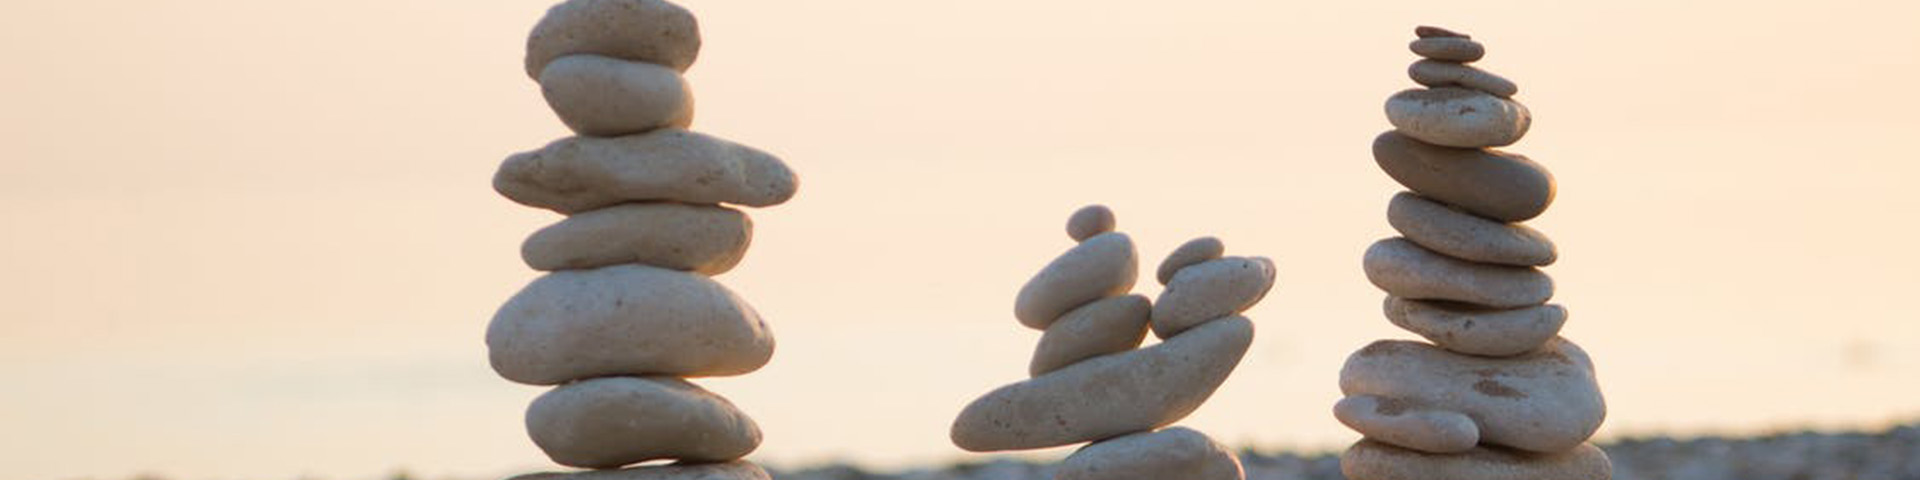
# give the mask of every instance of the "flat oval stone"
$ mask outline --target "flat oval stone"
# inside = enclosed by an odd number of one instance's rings
[[[1039,377],[1002,387],[972,402],[959,415],[952,427],[951,440],[962,449],[978,452],[1047,448],[1110,438],[1167,426],[1189,415],[1210,397],[1237,365],[1253,339],[1253,323],[1244,317],[1231,317],[1206,323],[1164,342],[1138,350],[1090,359]]]
[[[1229,257],[1208,261],[1181,269],[1167,285],[1154,303],[1152,311],[1152,328],[1156,336],[1163,339],[1172,337],[1192,327],[1213,319],[1239,314],[1255,305],[1270,291],[1276,280],[1276,268],[1271,260],[1258,257]]]
[[[1544,167],[1521,155],[1493,150],[1448,148],[1426,144],[1390,130],[1378,136],[1372,146],[1374,156],[1379,166],[1396,181],[1424,197],[1453,206],[1475,215],[1502,222],[1518,222],[1537,217],[1551,205],[1556,193],[1554,178]]]
[[[1554,288],[1551,278],[1536,268],[1472,263],[1440,255],[1401,238],[1393,238],[1377,242],[1366,252],[1363,263],[1366,275],[1374,285],[1392,295],[1415,300],[1446,300],[1498,308],[1514,308],[1543,304],[1553,296]]]
[[[1439,88],[1405,90],[1390,97],[1386,104],[1386,113],[1390,122],[1401,133],[1418,140],[1435,145],[1466,148],[1505,146],[1520,141],[1530,128],[1530,111],[1520,103],[1481,92],[1461,88],[1443,87]]]
[[[1479,91],[1503,98],[1511,97],[1519,92],[1517,84],[1505,78],[1468,65],[1457,63],[1434,60],[1420,60],[1410,66],[1408,72],[1411,79],[1422,85],[1430,87],[1441,87],[1456,86]]]
[[[1582,444],[1568,451],[1552,453],[1534,453],[1494,447],[1481,447],[1457,454],[1433,454],[1400,448],[1374,441],[1360,441],[1341,456],[1341,469],[1347,480],[1424,480],[1447,479],[1500,480],[1612,480],[1613,474],[1611,461],[1602,450],[1590,444]]]
[[[733,292],[704,276],[646,266],[624,265],[592,270],[573,270],[551,273],[536,280],[508,301],[495,315],[485,335],[493,368],[503,377],[521,384],[547,385],[608,375],[726,376],[749,373],[766,364],[775,348],[774,337],[756,312]]]
[[[1024,325],[1039,330],[1044,330],[1066,312],[1102,298],[1123,295],[1133,287],[1137,279],[1138,261],[1134,245],[1127,235],[1117,232],[1098,235],[1080,243],[1057,258],[1026,283],[1017,295],[1014,315]]]
[[[762,468],[748,461],[738,460],[724,463],[678,464],[659,466],[647,466],[608,470],[595,470],[575,472],[556,472],[529,474],[512,477],[508,480],[771,480],[771,476]]]
[[[1416,37],[1422,38],[1449,37],[1466,38],[1471,38],[1470,35],[1435,26],[1418,26],[1415,30]]]
[[[1172,281],[1178,271],[1192,265],[1220,258],[1224,255],[1225,247],[1222,241],[1214,237],[1204,237],[1191,240],[1179,246],[1162,261],[1157,270],[1157,279],[1163,286]]]
[[[1469,305],[1419,301],[1390,297],[1384,303],[1385,316],[1395,325],[1425,338],[1446,350],[1472,355],[1501,357],[1517,355],[1537,350],[1557,336],[1567,319],[1568,313],[1564,307],[1550,304],[1514,309],[1486,309]]]
[[[1336,419],[1370,439],[1425,452],[1444,453],[1464,452],[1474,448],[1479,439],[1478,430],[1472,419],[1457,412],[1423,409],[1405,400],[1361,395],[1345,397],[1334,408]]]
[[[582,212],[534,233],[522,246],[522,257],[531,268],[544,271],[590,269],[623,264],[639,264],[711,275],[723,274],[739,263],[746,253],[751,242],[752,224],[748,216],[737,210],[722,207],[668,203],[635,203]]]
[[[666,67],[593,55],[568,55],[552,61],[539,77],[542,93],[551,108],[569,128],[581,135],[608,137],[640,133],[666,127],[685,128],[691,125],[694,115],[694,102],[690,87],[677,71]]]
[[[697,204],[731,204],[760,207],[782,204],[795,194],[799,179],[784,162],[765,152],[706,135],[678,129],[662,129],[643,134],[611,138],[575,137],[559,140],[539,150],[515,155],[506,160],[494,178],[494,189],[510,199],[526,205],[571,214],[627,202],[648,201],[669,201]]]
[[[1037,377],[1090,358],[1133,350],[1141,344],[1147,334],[1151,305],[1146,296],[1128,295],[1099,300],[1070,311],[1047,328],[1037,347],[1030,365],[1030,376]]]
[[[763,438],[757,425],[727,400],[684,380],[668,377],[606,377],[563,385],[537,398],[526,413],[526,426],[534,442],[555,462],[567,466],[602,469],[614,468],[657,459],[670,459],[697,462],[722,462],[740,458],[755,450]]]
[[[684,72],[695,62],[702,44],[696,17],[685,8],[665,0],[568,0],[552,7],[537,24],[529,36],[525,64],[528,77],[536,78],[556,58],[577,54],[591,54],[660,65]]]
[[[1481,442],[1536,452],[1561,452],[1575,448],[1593,435],[1605,417],[1605,406],[1594,375],[1591,361],[1584,351],[1564,338],[1552,341],[1539,350],[1517,357],[1491,358],[1452,353],[1422,342],[1389,340],[1376,342],[1350,356],[1340,374],[1342,394],[1398,399],[1430,410],[1459,412],[1476,421]]]
[[[1068,235],[1076,242],[1083,241],[1094,236],[1114,231],[1117,226],[1117,219],[1114,213],[1108,207],[1101,205],[1091,205],[1076,211],[1070,218],[1067,225]]]
[[[1387,217],[1390,224],[1409,241],[1446,256],[1475,262],[1517,266],[1547,266],[1557,261],[1557,249],[1553,242],[1543,234],[1525,225],[1498,222],[1466,213],[1411,193],[1402,192],[1390,201]]]
[[[1154,432],[1133,434],[1096,442],[1077,451],[1062,461],[1056,470],[1053,480],[1112,480],[1129,479],[1152,480],[1243,480],[1244,471],[1236,456],[1202,433],[1183,427],[1174,427]]]
[[[1464,36],[1436,36],[1421,38],[1412,42],[1409,47],[1412,52],[1420,56],[1430,59],[1463,63],[1476,61],[1482,59],[1486,53],[1483,45]]]

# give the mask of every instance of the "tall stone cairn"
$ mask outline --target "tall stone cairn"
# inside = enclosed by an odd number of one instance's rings
[[[495,190],[515,202],[564,214],[567,218],[530,236],[521,252],[529,267],[547,272],[509,300],[491,321],[486,337],[492,367],[509,381],[555,387],[534,401],[524,419],[533,442],[556,463],[593,471],[526,475],[523,480],[695,480],[768,479],[766,471],[742,459],[762,442],[757,424],[725,399],[686,379],[747,374],[769,362],[775,339],[752,306],[711,278],[738,265],[750,244],[752,223],[738,207],[764,207],[783,203],[794,195],[799,181],[779,158],[745,146],[689,130],[694,105],[682,72],[694,63],[701,43],[696,19],[686,8],[661,0],[570,0],[551,8],[529,37],[525,67],[561,120],[578,135],[506,159],[494,179]],[[673,465],[631,467],[654,460],[673,460]]]
[[[1183,479],[1188,480],[1241,480],[1245,476],[1237,457],[1202,433],[1183,427],[1165,428],[1188,416],[1205,402],[1237,366],[1253,340],[1253,322],[1239,314],[1259,302],[1275,282],[1275,266],[1265,258],[1224,257],[1224,244],[1211,237],[1194,240],[1176,250],[1158,269],[1158,279],[1167,286],[1156,302],[1128,293],[1137,282],[1137,253],[1130,237],[1115,231],[1115,215],[1104,206],[1089,206],[1072,215],[1066,231],[1078,244],[1049,264],[1019,291],[1014,316],[1024,325],[1044,332],[1029,367],[1030,379],[994,390],[967,406],[952,425],[952,441],[962,449],[978,452],[1037,449],[1093,442],[1066,458],[1057,470],[1055,480]],[[1153,346],[1138,348],[1150,331],[1163,341]]]
[[[1398,194],[1390,203],[1388,221],[1402,236],[1377,242],[1365,253],[1364,268],[1369,281],[1387,293],[1385,316],[1394,324],[1432,342],[1382,340],[1350,355],[1340,375],[1344,398],[1333,409],[1338,420],[1366,436],[1342,456],[1342,470],[1350,480],[1600,480],[1612,478],[1610,460],[1588,440],[1604,420],[1605,407],[1590,358],[1581,348],[1558,334],[1569,313],[1561,306],[1547,303],[1555,292],[1552,280],[1539,269],[1556,261],[1555,245],[1543,234],[1519,223],[1542,214],[1555,197],[1554,179],[1544,167],[1520,155],[1488,148],[1515,144],[1531,124],[1528,109],[1510,98],[1519,91],[1513,82],[1466,64],[1483,57],[1485,48],[1467,35],[1433,27],[1420,27],[1410,49],[1422,58],[1408,69],[1412,80],[1427,87],[1399,92],[1387,100],[1386,114],[1396,129],[1377,136],[1372,151],[1381,169],[1411,191]]]

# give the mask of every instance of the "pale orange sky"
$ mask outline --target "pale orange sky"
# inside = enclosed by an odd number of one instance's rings
[[[950,418],[977,394],[1021,378],[1037,335],[1010,316],[1019,284],[1069,244],[1060,224],[1079,204],[1109,203],[1151,263],[1191,236],[1220,235],[1234,253],[1275,257],[1281,284],[1251,315],[1262,330],[1241,370],[1188,424],[1238,446],[1332,449],[1356,438],[1330,418],[1339,363],[1372,338],[1408,337],[1383,320],[1358,258],[1369,242],[1390,234],[1383,211],[1396,186],[1372,165],[1368,142],[1387,127],[1380,104],[1404,87],[1411,27],[1424,22],[1466,30],[1490,45],[1485,67],[1517,80],[1537,122],[1518,150],[1551,167],[1561,182],[1556,207],[1533,224],[1557,240],[1564,260],[1550,269],[1574,318],[1565,333],[1594,353],[1612,411],[1603,437],[1662,432],[1751,432],[1789,426],[1872,426],[1920,417],[1920,307],[1902,299],[1920,287],[1915,225],[1920,62],[1920,4],[1912,2],[1367,2],[1000,0],[905,2],[896,0],[687,1],[702,20],[707,47],[689,76],[699,100],[698,129],[779,153],[804,175],[801,196],[786,206],[753,212],[758,236],[744,266],[720,278],[763,312],[781,339],[773,365],[750,376],[703,382],[742,405],[768,434],[755,459],[786,466],[843,458],[886,467],[969,458],[945,440]],[[558,217],[497,198],[488,181],[500,159],[565,135],[520,67],[524,35],[549,3],[391,0],[8,3],[0,6],[0,139],[6,147],[0,207],[0,456],[21,479],[117,479],[141,471],[191,479],[287,478],[372,479],[402,467],[430,477],[483,478],[549,466],[524,435],[519,416],[538,388],[507,383],[488,370],[480,337],[493,310],[534,275],[517,258],[522,238]]]

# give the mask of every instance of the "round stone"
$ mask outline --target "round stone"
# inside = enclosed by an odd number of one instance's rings
[[[1159,266],[1157,272],[1157,279],[1163,285],[1169,284],[1180,270],[1193,265],[1220,258],[1224,255],[1225,247],[1222,241],[1214,237],[1204,237],[1191,240],[1177,247]]]
[[[1438,453],[1463,452],[1474,448],[1478,441],[1478,431],[1472,419],[1456,412],[1421,409],[1405,400],[1359,395],[1344,398],[1336,404],[1334,411],[1336,419],[1370,439],[1416,450]]]
[[[1460,209],[1475,215],[1501,222],[1518,222],[1537,217],[1550,206],[1557,194],[1554,179],[1544,167],[1521,155],[1491,150],[1450,148],[1429,145],[1392,131],[1379,135],[1371,147],[1379,167],[1399,183],[1425,197]]]
[[[1244,312],[1264,298],[1276,282],[1276,268],[1270,259],[1256,257],[1229,257],[1209,261],[1181,269],[1154,302],[1152,313],[1152,330],[1161,339],[1171,338],[1203,322]]]
[[[1177,479],[1182,480],[1243,480],[1244,471],[1236,456],[1202,433],[1183,427],[1174,427],[1154,432],[1133,434],[1094,443],[1077,451],[1062,461],[1056,470],[1053,480]]]
[[[580,468],[610,469],[657,459],[670,459],[694,462],[722,462],[740,458],[755,450],[763,438],[757,425],[728,401],[689,382],[671,377],[608,377],[582,381],[559,387],[537,398],[526,413],[526,425],[532,439],[556,463]]]
[[[1137,279],[1138,264],[1136,251],[1130,238],[1122,233],[1115,232],[1098,235],[1083,241],[1054,260],[1023,286],[1016,298],[1015,316],[1024,325],[1037,330],[1044,330],[1066,312],[1103,298],[1122,295],[1133,287]]]
[[[1117,219],[1115,215],[1108,207],[1101,205],[1091,205],[1078,210],[1071,216],[1067,225],[1068,234],[1075,242],[1084,241],[1097,235],[1114,231],[1117,226]]]
[[[1479,91],[1503,98],[1508,98],[1518,93],[1518,85],[1503,77],[1464,64],[1432,60],[1419,60],[1409,67],[1408,73],[1412,80],[1422,85],[1430,87],[1443,87],[1456,86]]]
[[[1039,343],[1030,364],[1030,376],[1037,377],[1090,358],[1133,350],[1141,344],[1147,334],[1151,305],[1146,297],[1137,294],[1098,300],[1071,311],[1049,326]]]
[[[1098,440],[1169,426],[1190,414],[1209,398],[1238,364],[1253,339],[1253,322],[1240,316],[1211,321],[1161,343],[1132,351],[1090,359],[1047,374],[997,389],[967,405],[953,425],[950,437],[956,446],[973,452],[1040,449]]]
[[[1447,350],[1463,354],[1497,357],[1513,356],[1537,350],[1557,336],[1569,316],[1564,306],[1550,304],[1513,309],[1487,309],[1464,304],[1410,300],[1390,296],[1384,303],[1385,315],[1394,325],[1423,337]]]
[[[1374,285],[1392,295],[1413,300],[1445,300],[1498,308],[1515,308],[1543,304],[1553,296],[1554,288],[1551,278],[1536,268],[1473,263],[1440,255],[1401,238],[1393,238],[1377,242],[1366,252],[1363,264],[1366,275]]]
[[[798,189],[798,178],[784,162],[765,152],[710,136],[679,129],[662,129],[643,134],[611,138],[573,137],[554,142],[539,150],[513,155],[502,164],[493,181],[496,191],[521,204],[571,214],[627,202],[668,201],[696,204],[724,203],[758,207],[777,205],[790,199]]]
[[[625,264],[639,264],[711,275],[723,274],[739,263],[749,249],[753,224],[745,213],[724,207],[665,203],[635,203],[582,212],[533,234],[522,246],[522,257],[531,268],[544,271],[589,269]]]
[[[1412,193],[1403,192],[1392,199],[1388,211],[1388,222],[1408,240],[1443,255],[1475,262],[1519,266],[1546,266],[1557,260],[1557,249],[1550,239],[1536,230],[1523,225],[1497,222],[1463,212]]]
[[[1418,26],[1415,30],[1416,36],[1420,38],[1450,37],[1465,38],[1471,38],[1470,35],[1465,34],[1439,27],[1431,26]]]
[[[738,460],[724,463],[680,464],[636,467],[620,469],[541,473],[516,476],[507,480],[771,480],[771,476],[762,468],[750,462]]]
[[[587,378],[616,375],[724,376],[751,373],[767,363],[775,347],[773,336],[757,313],[738,296],[705,276],[634,264],[591,270],[573,270],[551,273],[536,280],[507,302],[493,318],[486,335],[491,364],[500,375],[515,382],[538,385],[551,385]]]
[[[569,0],[552,7],[534,28],[528,40],[525,64],[527,75],[537,79],[550,62],[560,57],[578,54],[591,54],[665,66],[678,71],[685,71],[696,61],[701,45],[698,24],[693,14],[680,6],[664,0]]]
[[[1422,342],[1389,340],[1376,342],[1350,356],[1339,375],[1343,395],[1393,399],[1428,410],[1460,413],[1474,420],[1482,444],[1498,445],[1535,452],[1562,452],[1575,448],[1593,435],[1605,417],[1605,406],[1588,355],[1566,339],[1556,339],[1539,350],[1511,358],[1489,358],[1449,352]]]
[[[1412,42],[1409,47],[1412,52],[1422,57],[1437,60],[1464,63],[1480,60],[1486,53],[1483,45],[1465,36],[1434,36],[1421,38]]]
[[[1475,148],[1511,145],[1524,137],[1530,127],[1530,111],[1520,103],[1478,91],[1460,88],[1444,87],[1429,89],[1409,89],[1393,95],[1386,103],[1386,113],[1390,122],[1401,133],[1418,140],[1435,145],[1466,148]]]
[[[539,77],[542,92],[549,105],[567,126],[580,135],[608,137],[640,133],[666,127],[686,128],[691,125],[694,114],[694,100],[689,86],[677,71],[657,65],[627,61],[594,55],[569,55],[552,61]]]
[[[1494,447],[1481,447],[1457,454],[1435,454],[1400,448],[1374,441],[1361,441],[1343,454],[1340,461],[1344,477],[1349,480],[1425,480],[1448,479],[1499,480],[1610,480],[1614,478],[1610,460],[1602,450],[1590,444],[1582,444],[1568,451],[1552,453],[1534,453]]]

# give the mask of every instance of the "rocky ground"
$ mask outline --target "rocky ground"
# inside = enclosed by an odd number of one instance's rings
[[[1875,433],[1796,433],[1753,438],[1707,438],[1680,440],[1666,438],[1630,439],[1602,445],[1616,464],[1615,480],[1920,480],[1920,422]],[[1047,480],[1050,475],[1048,466],[1016,461],[999,461],[990,463],[958,465],[941,469],[888,473],[871,473],[844,466],[773,472],[778,480]],[[1281,453],[1243,452],[1242,457],[1250,480],[1342,480],[1336,455],[1328,454],[1305,456]]]

